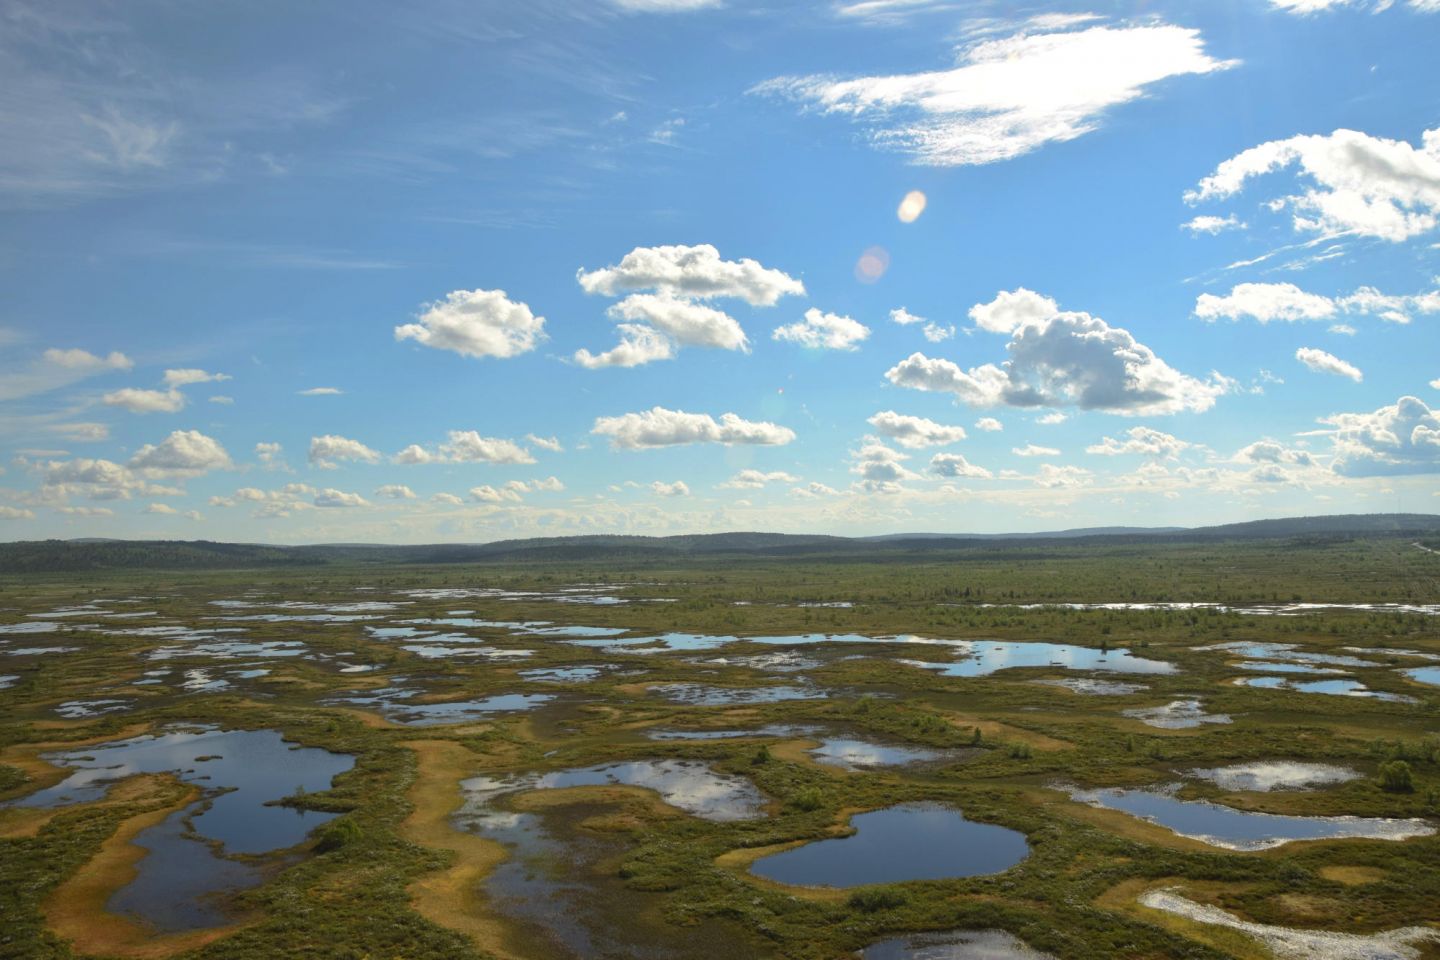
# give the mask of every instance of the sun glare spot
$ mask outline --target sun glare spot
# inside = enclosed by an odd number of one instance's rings
[[[890,264],[890,256],[887,250],[879,246],[872,246],[862,253],[855,266],[855,277],[863,283],[873,283],[878,281],[887,270]]]
[[[897,218],[904,223],[913,223],[924,212],[928,201],[926,195],[918,190],[911,190],[901,201],[897,209]]]

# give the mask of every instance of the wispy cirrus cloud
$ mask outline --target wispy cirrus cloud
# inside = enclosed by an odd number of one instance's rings
[[[1106,111],[1145,96],[1150,87],[1172,77],[1206,74],[1230,68],[1237,62],[1210,57],[1198,30],[1160,23],[1101,25],[1066,30],[1075,22],[1060,20],[959,48],[954,68],[919,73],[845,78],[826,74],[776,78],[753,87],[751,93],[793,100],[806,109],[847,118],[867,126],[874,144],[906,153],[919,165],[954,166],[992,163],[1023,155],[1050,143],[1071,140],[1099,129]]]

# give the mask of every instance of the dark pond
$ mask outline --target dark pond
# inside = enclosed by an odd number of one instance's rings
[[[1001,872],[1024,860],[1030,851],[1023,834],[1000,826],[968,821],[958,810],[935,804],[905,804],[857,815],[851,821],[857,832],[850,836],[817,841],[759,859],[750,868],[756,875],[790,885],[845,887],[907,881],[975,876]]]

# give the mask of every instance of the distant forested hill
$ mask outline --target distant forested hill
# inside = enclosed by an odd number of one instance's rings
[[[381,545],[369,544],[338,544],[287,546],[190,541],[51,540],[0,543],[0,573],[58,573],[113,569],[232,569],[317,566],[333,564],[427,564],[672,559],[707,557],[803,557],[855,560],[880,560],[910,557],[940,559],[947,553],[1000,553],[1049,547],[1073,551],[1086,546],[1282,539],[1345,539],[1361,537],[1404,537],[1432,545],[1440,538],[1440,514],[1370,514],[1276,519],[1189,529],[1102,528],[1013,535],[978,535],[919,533],[863,538],[745,532],[664,537],[620,536],[581,536],[498,541],[486,544]]]

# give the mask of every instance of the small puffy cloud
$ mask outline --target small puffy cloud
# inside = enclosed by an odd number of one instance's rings
[[[356,461],[374,464],[379,461],[381,454],[358,441],[335,435],[325,435],[311,438],[308,457],[310,464],[325,469],[334,469],[337,465],[337,461]]]
[[[464,500],[458,496],[448,493],[442,492],[432,495],[430,499],[432,503],[448,506],[463,506]]]
[[[978,324],[1011,333],[1004,366],[989,363],[967,370],[952,362],[915,353],[886,372],[887,379],[898,386],[927,391],[952,393],[971,406],[1068,406],[1134,416],[1208,410],[1218,397],[1233,388],[1233,382],[1215,372],[1205,381],[1176,371],[1126,331],[1084,312],[1047,312],[1055,302],[1023,289],[1005,294],[970,311]]]
[[[1068,415],[1063,412],[1057,411],[1053,411],[1037,418],[1036,422],[1041,425],[1051,426],[1063,423],[1068,420]]]
[[[327,488],[315,494],[313,505],[319,508],[353,508],[369,506],[368,501],[358,494],[341,491],[333,488]]]
[[[619,324],[620,342],[610,350],[595,355],[583,347],[574,354],[574,361],[587,369],[597,369],[605,367],[629,368],[660,360],[672,359],[675,354],[675,345],[668,337],[645,325]]]
[[[1305,292],[1292,283],[1260,283],[1239,283],[1226,297],[1202,293],[1197,299],[1194,314],[1203,320],[1212,321],[1222,318],[1234,321],[1249,316],[1263,324],[1275,321],[1291,321],[1327,319],[1336,313],[1336,305],[1330,298]]]
[[[531,433],[525,435],[525,440],[534,446],[547,451],[556,453],[563,452],[563,447],[560,441],[555,437],[541,437]]]
[[[1440,390],[1440,378],[1438,378],[1429,382],[1429,386],[1434,389]]]
[[[441,458],[417,444],[410,444],[404,448],[392,457],[392,462],[405,465],[412,465],[438,462]]]
[[[183,431],[176,430],[159,444],[142,446],[129,461],[129,468],[159,475],[193,476],[216,470],[231,469],[233,464],[229,455],[218,441],[195,430]]]
[[[718,421],[709,415],[670,410],[657,406],[648,411],[628,413],[619,416],[596,418],[591,433],[610,437],[611,446],[616,449],[642,449],[699,443],[782,445],[795,440],[794,430],[772,423],[747,421],[732,413],[724,413]]]
[[[1053,299],[1022,287],[1012,291],[1000,291],[992,302],[973,305],[968,314],[978,328],[994,333],[1009,334],[1027,324],[1038,324],[1059,313],[1058,304]]]
[[[977,420],[975,424],[976,429],[987,432],[999,432],[1004,429],[1003,424],[998,419],[990,417],[984,417]]]
[[[1428,314],[1440,313],[1440,291],[1409,295],[1385,294],[1373,287],[1364,286],[1345,296],[1333,298],[1304,291],[1292,283],[1260,283],[1240,283],[1226,296],[1203,294],[1197,299],[1195,315],[1205,320],[1253,318],[1263,324],[1275,321],[1310,321],[1331,319],[1341,313],[1377,316],[1388,322],[1408,324],[1412,313]],[[1332,332],[1354,331],[1348,327],[1337,331],[1333,326]]]
[[[1111,456],[1133,454],[1156,458],[1174,459],[1181,452],[1191,446],[1188,442],[1180,440],[1172,435],[1148,427],[1138,426],[1125,431],[1124,440],[1106,436],[1098,443],[1087,447],[1086,452],[1093,455]]]
[[[1440,413],[1417,398],[1408,396],[1399,399],[1394,405],[1383,407],[1371,413],[1343,413],[1324,418],[1320,421],[1333,427],[1331,438],[1336,458],[1332,466],[1336,473],[1350,477],[1440,473]]]
[[[1317,348],[1302,347],[1296,350],[1296,358],[1309,369],[1314,372],[1338,375],[1348,378],[1358,383],[1363,381],[1363,373],[1353,365]]]
[[[534,456],[510,439],[483,437],[476,431],[450,431],[448,441],[439,447],[442,458],[452,462],[479,462],[522,465],[535,463]]]
[[[676,481],[672,483],[667,483],[660,481],[655,481],[650,484],[650,488],[656,495],[664,497],[681,497],[690,495],[690,488],[682,481]]]
[[[147,514],[162,515],[179,515],[179,511],[165,503],[154,502],[147,505],[143,512]]]
[[[401,484],[386,484],[375,489],[374,495],[384,499],[401,500],[416,499],[416,495],[408,486]]]
[[[703,244],[693,246],[675,245],[635,248],[616,265],[592,271],[579,270],[577,280],[585,293],[617,296],[646,290],[692,299],[739,298],[754,306],[772,306],[785,295],[805,293],[803,284],[781,271],[764,267],[754,260],[725,261],[713,245]]]
[[[68,516],[95,517],[110,517],[115,515],[115,510],[101,507],[67,505],[55,508],[55,512]],[[5,515],[0,512],[0,516]]]
[[[521,501],[521,493],[515,489],[507,487],[497,488],[488,484],[470,488],[469,497],[476,502],[491,504],[499,504],[507,501],[516,502]]]
[[[133,365],[132,361],[121,352],[112,352],[103,358],[82,349],[62,349],[52,348],[44,351],[43,359],[46,363],[63,369],[87,372],[100,372],[108,370],[129,370]]]
[[[1031,478],[1036,485],[1048,489],[1058,489],[1075,488],[1088,485],[1092,482],[1091,472],[1076,466],[1060,466],[1049,464],[1041,464],[1035,476]]]
[[[740,471],[719,486],[725,489],[759,489],[770,483],[797,483],[800,478],[783,471],[764,472],[754,469],[745,469]]]
[[[950,444],[966,438],[964,427],[944,425],[925,418],[900,414],[894,411],[880,411],[866,421],[882,436],[892,440],[907,448],[918,448]]]
[[[504,290],[453,290],[445,299],[424,305],[415,322],[398,326],[393,331],[397,342],[409,339],[429,347],[452,351],[464,356],[509,358],[532,350],[546,338],[543,317],[535,315],[527,304],[510,300]]]
[[[109,438],[109,428],[106,424],[91,422],[58,423],[50,427],[51,432],[58,434],[66,440],[72,442],[99,442]]]
[[[68,461],[50,461],[34,466],[41,476],[41,497],[47,500],[64,499],[73,496],[81,496],[93,500],[128,500],[134,497],[183,496],[183,491],[175,487],[151,482],[147,477],[168,472],[135,469],[103,459],[78,458]],[[182,472],[174,471],[178,475],[186,475]]]
[[[1284,465],[1304,467],[1312,467],[1317,465],[1316,459],[1308,451],[1287,447],[1277,441],[1267,438],[1252,443],[1238,451],[1233,458],[1236,463],[1258,465]]]
[[[1223,231],[1235,229],[1245,229],[1246,225],[1232,214],[1222,218],[1212,215],[1199,215],[1182,224],[1181,228],[1196,234],[1216,235]]]
[[[526,488],[532,492],[562,492],[566,489],[564,483],[553,475],[542,479],[532,480],[525,484]]]
[[[860,487],[867,492],[888,494],[899,492],[903,481],[920,479],[919,475],[904,466],[904,461],[908,460],[909,456],[878,443],[868,443],[855,453],[851,472],[860,476]]]
[[[686,299],[679,298],[667,292],[659,294],[635,293],[608,308],[607,315],[626,322],[646,324],[662,332],[681,346],[708,347],[731,350],[748,350],[748,341],[738,322],[720,310]]]
[[[892,322],[901,325],[908,325],[926,323],[926,318],[910,313],[904,306],[890,310],[889,316]]]
[[[841,491],[819,482],[812,482],[803,487],[795,487],[790,491],[793,496],[805,499],[839,496]]]
[[[1045,447],[1031,443],[1021,447],[1012,448],[1012,453],[1017,456],[1024,457],[1055,456],[1059,456],[1061,452],[1057,449]]]
[[[938,343],[955,336],[956,332],[956,328],[952,325],[948,326],[944,326],[934,323],[927,323],[923,328],[922,332],[926,340],[933,343]]]
[[[622,341],[612,350],[596,355],[585,349],[578,350],[574,359],[582,366],[592,369],[605,366],[629,367],[673,357],[680,347],[689,346],[748,351],[749,345],[745,333],[736,320],[724,312],[704,304],[664,293],[660,294],[632,294],[608,309],[607,314],[617,321]]]
[[[314,387],[297,391],[297,395],[304,396],[325,396],[342,395],[344,391],[338,388],[332,387]]]
[[[6,505],[0,504],[0,519],[9,520],[29,520],[34,519],[35,515],[32,510],[25,508],[19,508]]]
[[[235,402],[233,397],[226,395],[213,395],[207,398],[208,402],[220,405],[232,406]]]
[[[906,74],[841,79],[829,74],[776,78],[752,88],[752,93],[784,97],[821,113],[845,117],[872,126],[871,142],[908,153],[918,163],[935,166],[983,164],[1014,158],[1051,143],[1072,140],[1098,128],[1107,110],[1143,97],[1149,86],[1179,75],[1210,73],[1234,65],[1208,56],[1199,31],[1157,22],[1066,30],[1085,21],[1063,20],[1023,27],[1015,34],[960,47],[955,68]]]
[[[133,413],[173,413],[182,410],[186,403],[185,396],[177,389],[157,390],[130,388],[124,388],[104,394],[103,401],[107,405],[120,407]]]
[[[133,362],[121,352],[113,352],[103,357],[81,349],[64,349],[52,348],[44,351],[40,357],[17,369],[0,369],[0,401],[19,399],[51,391],[103,373],[128,370],[133,367]]]
[[[816,308],[810,308],[805,312],[803,320],[776,328],[771,336],[776,340],[794,342],[813,349],[828,349],[852,351],[858,349],[858,344],[870,336],[870,329],[852,318],[831,313],[825,313]]]
[[[1242,190],[1249,180],[1280,170],[1298,167],[1297,177],[1304,185],[1301,193],[1270,201],[1271,209],[1291,209],[1295,230],[1325,235],[1351,234],[1398,242],[1434,229],[1440,212],[1440,128],[1424,131],[1418,148],[1404,141],[1376,137],[1344,128],[1327,135],[1305,135],[1262,143],[1226,160],[1184,197],[1190,203],[1229,198]]]
[[[282,456],[283,449],[281,444],[274,442],[258,442],[254,448],[256,458],[262,465],[269,469],[285,469],[285,464]]]
[[[946,478],[990,479],[993,475],[988,469],[969,463],[964,456],[957,454],[937,453],[930,460],[929,469],[932,474]]]
[[[181,369],[168,369],[164,371],[163,382],[167,387],[176,388],[194,384],[229,381],[231,377],[222,373],[210,373],[200,369],[188,368]]]

